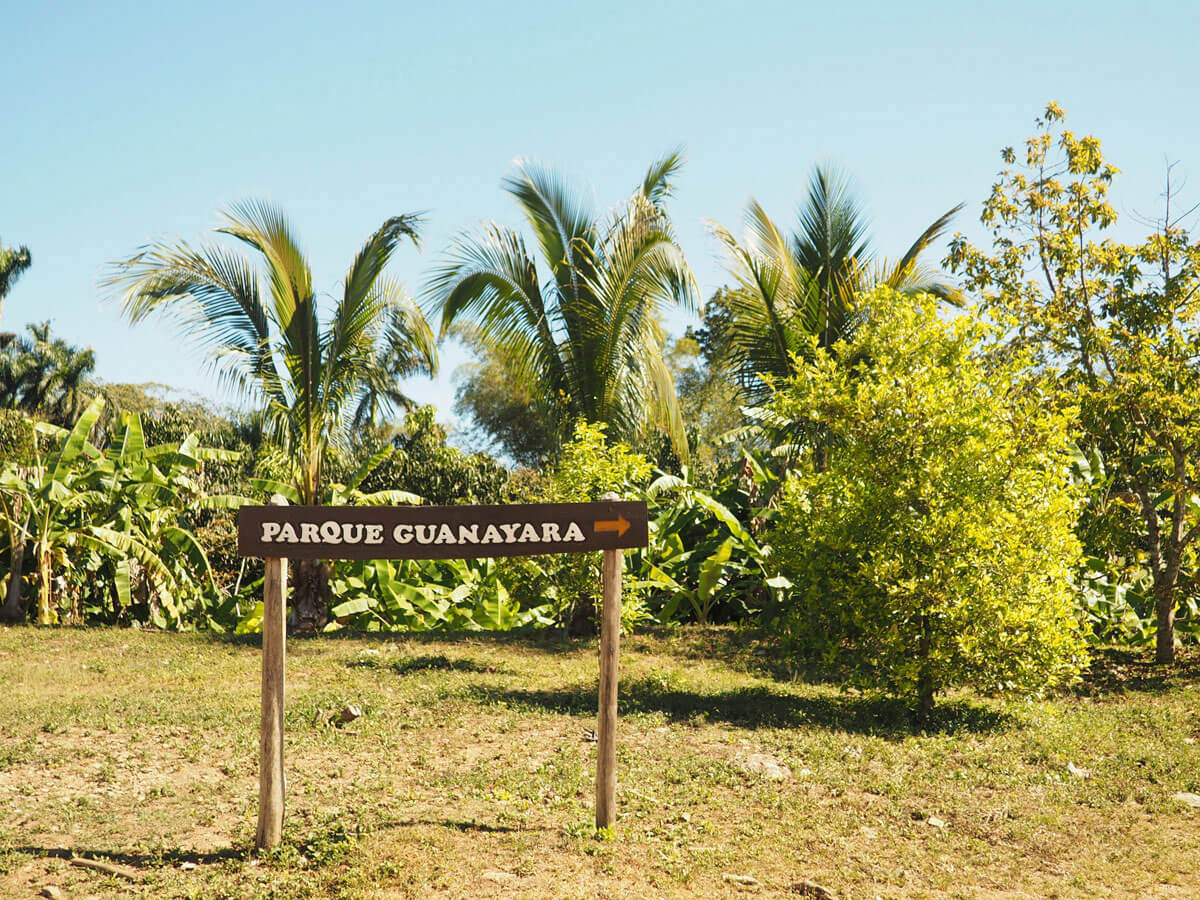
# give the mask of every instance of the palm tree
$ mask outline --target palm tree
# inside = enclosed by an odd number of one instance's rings
[[[541,252],[541,268],[518,232],[493,223],[480,235],[458,237],[428,285],[428,296],[441,312],[441,333],[466,323],[473,337],[535,401],[556,430],[553,443],[561,442],[577,419],[607,424],[610,437],[635,441],[651,423],[665,429],[679,454],[686,459],[686,441],[672,377],[663,359],[660,316],[673,302],[694,308],[694,280],[674,236],[664,205],[671,191],[670,179],[683,163],[677,150],[652,165],[632,196],[609,216],[599,216],[553,172],[524,161],[502,185],[516,199]]]
[[[6,248],[0,243],[0,320],[3,314],[4,299],[21,274],[31,266],[31,254],[27,247]],[[4,338],[11,341],[12,335],[0,335],[0,341],[7,342]]]
[[[347,272],[341,294],[327,322],[321,323],[310,267],[284,215],[268,204],[249,202],[232,206],[217,231],[250,246],[256,255],[239,254],[214,243],[195,248],[184,242],[153,244],[115,265],[106,283],[118,291],[124,315],[134,324],[155,314],[173,320],[185,335],[204,347],[223,384],[264,405],[264,433],[291,462],[296,497],[302,505],[321,504],[324,494],[323,467],[328,451],[349,444],[358,425],[371,415],[410,404],[397,385],[399,377],[436,371],[437,357],[432,332],[419,309],[383,271],[402,239],[418,242],[419,215],[401,215],[387,220],[364,244]],[[292,606],[302,626],[319,627],[327,614],[329,596],[322,563],[300,563]]]
[[[62,426],[73,423],[82,411],[89,377],[95,369],[95,353],[89,348],[81,349],[51,335],[49,322],[27,325],[28,336],[11,341],[0,353],[0,407],[20,409],[30,414],[44,417],[53,423]]]
[[[884,284],[902,293],[931,292],[953,303],[961,303],[957,290],[937,279],[936,272],[920,264],[919,256],[943,234],[953,216],[964,206],[959,204],[934,221],[896,262],[875,256],[868,243],[866,218],[846,175],[829,166],[819,165],[813,170],[806,199],[799,211],[797,232],[786,236],[757,202],[751,199],[746,212],[747,238],[741,243],[721,225],[712,222],[711,229],[725,247],[730,259],[729,270],[737,281],[733,289],[722,293],[711,315],[710,331],[752,403],[764,400],[771,390],[763,375],[780,380],[793,372],[793,355],[804,355],[815,336],[818,346],[829,347],[852,332],[859,322],[859,297]]]

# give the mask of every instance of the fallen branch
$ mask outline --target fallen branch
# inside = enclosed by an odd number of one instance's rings
[[[142,874],[129,868],[91,859],[77,857],[69,860],[69,865],[90,869],[123,878],[132,881],[142,881]]]

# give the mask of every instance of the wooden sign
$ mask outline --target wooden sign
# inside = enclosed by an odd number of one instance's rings
[[[582,552],[645,546],[648,542],[648,516],[646,503],[639,501],[604,501],[587,503],[525,504],[474,506],[388,507],[268,506],[242,507],[239,512],[238,550],[241,556],[303,559],[404,559],[474,558]]]
[[[268,506],[239,509],[239,553],[264,558],[264,582],[258,823],[255,846],[264,850],[280,843],[284,820],[284,671],[286,648],[287,559],[382,558],[473,558],[603,550],[597,737],[596,827],[612,829],[616,821],[616,736],[623,549],[648,544],[648,514],[645,502],[620,501],[610,492],[598,502],[491,506],[422,507],[292,507],[277,493]]]

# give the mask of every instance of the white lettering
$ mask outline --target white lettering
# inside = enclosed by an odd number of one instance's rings
[[[412,541],[413,537],[413,529],[411,525],[403,524],[399,524],[393,530],[393,539],[400,544],[406,544]]]
[[[520,540],[524,542],[540,542],[540,537],[534,525],[530,523],[526,523],[521,533]]]
[[[486,528],[484,535],[480,543],[486,544],[497,543],[503,543],[503,539],[500,533],[494,525],[490,524]]]
[[[342,538],[343,542],[356,544],[362,542],[364,526],[362,524],[344,523],[342,526]],[[357,532],[352,531],[357,527]]]
[[[379,544],[383,543],[383,536],[384,526],[377,524],[369,524],[365,526],[365,536],[364,543],[369,544]]]
[[[341,543],[341,530],[337,522],[331,521],[326,521],[320,525],[320,535],[323,542],[327,543],[336,544]]]
[[[280,530],[280,523],[276,522],[264,522],[262,525],[262,534],[261,538],[262,542],[267,543],[272,542]]]
[[[300,525],[300,543],[319,543],[318,528],[316,524],[307,522]]]
[[[583,533],[579,527],[575,522],[571,522],[568,526],[565,534],[562,540],[569,542],[577,541],[581,542],[585,540]]]
[[[520,526],[520,523],[513,523],[511,524],[501,524],[500,527],[504,534],[504,543],[515,543],[517,540],[517,530]]]
[[[437,525],[415,525],[416,538],[419,544],[429,544],[434,541]]]
[[[542,542],[558,542],[562,540],[558,524],[551,522],[543,523],[542,528],[543,532],[542,537]]]
[[[299,541],[292,523],[284,523],[281,528],[278,537],[278,542],[295,543]]]
[[[458,529],[458,543],[479,543],[478,533],[479,525],[476,524],[468,526],[459,524]]]
[[[456,542],[453,532],[449,525],[443,523],[440,527],[435,543],[440,544],[452,544]]]

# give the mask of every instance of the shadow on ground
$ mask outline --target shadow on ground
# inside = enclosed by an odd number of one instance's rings
[[[291,649],[321,643],[334,644],[352,642],[418,645],[442,645],[494,647],[518,646],[523,650],[551,655],[572,654],[595,648],[596,637],[567,637],[558,629],[547,629],[498,632],[379,632],[353,631],[344,629],[336,632],[286,636]],[[225,633],[211,635],[210,641],[261,650],[262,634],[237,635]]]
[[[619,704],[622,715],[660,713],[672,722],[711,721],[748,729],[812,727],[898,739],[922,732],[946,734],[987,732],[1002,729],[1014,723],[1012,717],[998,710],[962,701],[948,702],[935,709],[931,720],[920,729],[903,701],[842,694],[822,696],[801,696],[763,686],[709,693],[677,688],[652,677],[621,683]],[[597,696],[596,689],[569,688],[546,690],[506,689],[474,685],[470,691],[477,701],[583,716],[596,715]]]
[[[66,860],[83,859],[126,866],[137,869],[171,867],[190,862],[199,865],[209,865],[231,860],[246,860],[254,853],[250,849],[227,848],[210,852],[199,852],[187,849],[175,848],[153,853],[141,852],[130,852],[93,848],[78,848],[66,849],[59,847],[14,846],[7,848],[10,852],[41,858],[56,858]]]
[[[1092,663],[1073,692],[1083,696],[1098,696],[1131,692],[1162,693],[1200,679],[1200,655],[1194,648],[1178,649],[1176,663],[1172,666],[1155,664],[1152,650],[1117,648],[1101,648],[1093,651]]]
[[[513,826],[490,824],[473,820],[468,822],[448,819],[412,819],[387,822],[373,827],[372,831],[413,827],[418,826],[430,826],[468,833],[514,833],[520,831],[526,831],[549,830],[545,828],[533,828],[526,826],[517,827]]]
[[[347,668],[363,668],[386,669],[402,675],[426,671],[449,671],[484,674],[513,674],[512,670],[506,667],[489,663],[484,663],[471,658],[452,659],[442,654],[425,654],[392,660],[376,658],[357,658],[346,662]]]

